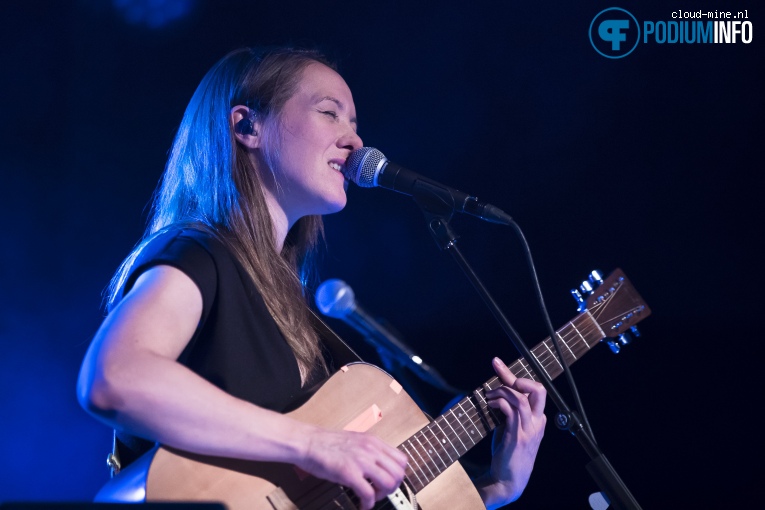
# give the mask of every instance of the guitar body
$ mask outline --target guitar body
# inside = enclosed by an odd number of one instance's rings
[[[488,407],[484,389],[495,389],[503,384],[496,376],[431,422],[395,380],[378,368],[364,363],[351,363],[337,372],[303,405],[288,415],[298,420],[332,429],[372,433],[408,455],[407,479],[416,493],[417,504],[425,510],[472,510],[485,509],[480,496],[465,472],[456,460],[495,429],[502,419]],[[291,465],[202,456],[159,446],[140,458],[105,485],[95,500],[109,502],[179,501],[221,502],[231,510],[249,509],[262,510],[350,509],[356,508],[342,487],[306,475]],[[617,268],[581,305],[579,314],[555,333],[566,365],[574,363],[606,337],[615,353],[628,342],[626,334],[635,329],[635,324],[650,315],[651,311],[621,270]],[[552,340],[548,338],[529,351],[540,366],[540,371],[531,371],[526,360],[522,357],[508,367],[515,376],[537,379],[542,370],[552,379],[563,373],[563,365],[555,354]],[[393,507],[385,500],[376,506]]]
[[[176,501],[221,502],[230,510],[247,509],[281,510],[305,508],[310,504],[311,508],[354,508],[345,497],[348,506],[337,506],[337,498],[344,499],[342,488],[300,472],[292,465],[202,456],[159,446],[128,467],[104,486],[97,496],[96,501],[149,502]],[[396,381],[379,368],[363,363],[354,363],[344,367],[330,378],[307,402],[289,414],[292,418],[328,428],[370,432],[396,447],[417,432],[430,421]],[[425,510],[433,510],[457,508],[468,510],[485,508],[478,492],[459,463],[455,462],[417,494],[417,502]]]

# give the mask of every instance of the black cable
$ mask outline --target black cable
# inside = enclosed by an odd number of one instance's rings
[[[531,273],[535,291],[548,333],[554,346],[573,396],[576,406],[581,418],[582,423],[593,442],[597,444],[593,432],[586,415],[575,383],[568,364],[565,360],[560,347],[557,336],[551,322],[543,296],[528,242],[527,241],[520,228],[515,221],[510,221],[509,224],[515,231],[518,235],[521,241],[526,259]]]

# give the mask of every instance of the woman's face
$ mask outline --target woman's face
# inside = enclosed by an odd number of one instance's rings
[[[340,75],[325,65],[313,62],[304,69],[296,92],[285,104],[276,121],[278,155],[276,159],[274,171],[276,181],[265,184],[284,210],[291,225],[302,216],[337,212],[345,206],[347,182],[342,172],[346,161],[352,151],[362,146],[363,142],[356,133],[357,128],[355,107],[350,89]]]

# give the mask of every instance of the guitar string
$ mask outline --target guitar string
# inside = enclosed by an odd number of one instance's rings
[[[465,433],[458,433],[453,424],[449,420],[449,413],[454,417],[453,411],[459,406],[454,406],[454,407],[436,419],[434,423],[441,429],[442,443],[448,440],[452,448],[452,450],[460,456],[471,448],[465,445],[463,439],[469,439],[475,446],[476,442],[471,436],[470,433],[464,425],[459,419],[456,420],[458,425],[462,428]],[[423,469],[422,462],[417,461],[407,450],[407,453],[412,459],[416,461],[416,466],[413,466],[412,473],[417,477],[419,485],[423,485],[422,478],[417,471],[419,471],[427,478],[426,474]],[[432,469],[433,468],[440,472],[442,469],[437,461],[432,455],[432,451],[429,450],[429,456],[432,460],[432,462],[424,462],[425,466],[431,473],[431,478],[437,476]],[[582,342],[569,341],[568,345],[575,348],[577,343],[583,343],[586,347],[583,349],[577,348],[577,352],[586,352],[590,347],[588,343],[582,338]],[[424,460],[423,455],[422,448],[418,448],[410,442],[411,445],[420,458]],[[453,434],[447,431],[443,431],[444,427],[442,427],[438,420],[445,422],[452,430]],[[573,336],[574,339],[579,340],[581,335],[575,331],[568,334],[564,333],[567,336]],[[434,436],[436,440],[438,437],[433,429],[432,424],[430,427],[423,430],[423,432],[428,429]],[[473,413],[474,414],[469,416],[475,429],[476,422],[475,417],[477,413]],[[457,447],[455,445],[455,439],[462,444],[462,451]],[[439,457],[440,463],[446,467],[448,465]],[[498,378],[494,378],[490,381],[490,385],[498,380]],[[523,365],[521,360],[517,360],[515,364]],[[553,358],[555,364],[559,364],[557,358]],[[430,442],[426,435],[424,438]],[[516,373],[521,371],[516,369]],[[482,437],[484,435],[482,431],[481,433]],[[542,361],[548,361],[543,359]],[[482,394],[480,398],[483,398]],[[459,403],[461,406],[462,402]]]
[[[432,474],[429,478],[418,461],[416,466],[411,466],[416,475],[417,468],[421,472],[423,476],[427,481],[424,485],[420,479],[418,484],[413,483],[411,479],[409,480],[412,485],[415,486],[423,487],[449,466],[445,464],[444,468],[440,468],[437,464],[434,457],[418,449],[418,452],[423,459],[422,455],[425,454],[433,461],[431,462],[425,461],[425,466]],[[470,405],[468,411],[464,413],[470,420],[473,429],[480,432],[479,433],[482,439],[489,432],[483,425],[486,417],[482,417],[475,405]],[[492,411],[487,405],[483,395],[477,392],[481,401],[478,406],[485,415]],[[469,401],[471,397],[467,397],[460,402],[460,405]],[[474,444],[478,443],[471,438],[471,440]],[[423,429],[423,430],[431,426],[430,424]],[[438,473],[433,473],[434,468]],[[467,430],[462,423],[461,426]],[[407,441],[411,443],[411,438]],[[495,417],[493,421],[497,422]]]
[[[481,389],[475,391],[473,395],[478,397],[478,407],[471,405],[466,412],[462,406],[471,400],[467,397],[454,406],[446,413],[445,413],[419,431],[416,435],[421,434],[430,445],[433,446],[429,438],[427,437],[426,432],[430,432],[434,440],[438,439],[437,433],[434,429],[434,425],[438,426],[442,436],[444,436],[444,440],[448,440],[454,451],[459,454],[459,450],[454,445],[454,441],[449,437],[450,433],[438,424],[436,420],[446,421],[450,429],[455,433],[453,437],[461,442],[465,451],[469,450],[462,441],[460,435],[448,421],[447,414],[452,413],[457,406],[470,421],[473,428],[478,431],[482,439],[495,427],[498,422],[492,408],[490,408]],[[424,462],[420,463],[407,451],[407,454],[411,461],[415,461],[416,467],[410,464],[409,470],[418,477],[418,484],[413,484],[411,479],[407,481],[412,485],[424,487],[420,478],[415,471],[419,470],[426,479],[430,478],[427,483],[429,483],[439,475],[455,461],[448,454],[445,444],[443,447],[449,457],[451,462],[447,464],[439,454],[438,458],[443,467],[442,469],[432,455],[432,449],[428,452],[423,452],[422,448],[417,448],[412,442],[412,438],[410,438],[409,443]],[[333,504],[337,509],[337,505],[341,505],[341,509],[345,507],[344,501],[353,504],[353,497],[348,493],[348,489],[341,490],[342,502],[337,500],[339,496],[328,494],[332,501],[314,499],[320,506],[315,508],[322,508],[326,504]],[[394,507],[388,499],[376,504],[375,508],[381,510]],[[483,425],[487,414],[491,416],[494,423],[490,423],[493,427],[488,429]],[[494,377],[483,386],[491,388],[500,381],[498,377]],[[422,464],[431,472],[431,477],[426,476]],[[523,366],[523,359],[521,358],[511,365],[512,366],[517,364]],[[463,436],[468,439],[475,445],[476,443],[469,434]],[[422,453],[426,453],[432,462],[425,461]],[[462,420],[457,420],[458,424],[467,432]],[[337,492],[330,488],[324,492]],[[557,358],[553,358],[553,363],[558,364]],[[583,343],[589,348],[589,346],[585,341]],[[433,467],[438,474],[433,473]],[[549,362],[548,366],[553,364]],[[537,354],[532,351],[535,356]],[[529,370],[524,368],[527,372]],[[437,443],[440,445],[443,443]],[[436,452],[438,456],[438,450]]]
[[[558,335],[565,345],[567,349],[572,352],[570,356],[564,352],[564,357],[569,365],[572,363],[591,348],[590,344],[586,341],[586,334],[596,333],[593,337],[596,341],[600,340],[600,335],[596,327],[592,325],[592,321],[579,321],[584,323],[584,327],[580,324],[579,329],[572,320],[568,325],[558,331]],[[562,370],[558,358],[554,355],[550,346],[552,342],[549,337],[530,351],[549,373],[550,364],[558,365],[558,368]],[[569,325],[572,327],[569,331],[563,331]],[[526,361],[522,357],[518,361]],[[542,354],[537,351],[543,350]]]
[[[565,325],[556,333],[569,352],[563,351],[564,358],[568,364],[572,363],[588,351],[603,338],[602,330],[593,316],[583,314]],[[546,371],[552,367],[557,365],[553,377],[558,375],[563,371],[559,360],[550,347],[551,341],[549,337],[531,351]],[[461,420],[457,419],[458,423],[467,434],[462,436],[449,421],[448,414],[454,415],[454,410],[459,406],[455,406],[438,418],[446,422],[454,433],[456,438],[460,441],[465,451],[469,449],[462,441],[463,437],[469,440],[475,445],[476,443],[470,435]],[[519,377],[524,372],[531,376],[526,359],[520,358],[509,367],[516,369],[512,372]],[[459,449],[455,447],[448,433],[442,430],[442,435],[448,439],[454,451],[460,455]],[[478,413],[474,412],[472,416],[469,410],[467,414],[475,428],[476,422],[475,417]],[[496,377],[489,381],[489,385],[497,381]],[[592,346],[587,340],[589,335],[593,341]],[[461,400],[459,404],[460,409],[464,411]],[[440,471],[437,465],[433,464],[436,470]],[[483,401],[483,396],[479,392],[480,397]],[[414,474],[419,477],[413,468]],[[439,425],[440,430],[444,428]],[[483,437],[484,432],[480,432]]]
[[[305,508],[329,508],[324,505],[334,503],[341,505],[343,504],[337,500],[337,496],[332,497],[331,502],[326,502],[326,499],[318,504],[321,506],[312,505]],[[375,507],[376,510],[381,510],[391,508],[393,508],[393,504],[388,500],[385,500],[378,503]],[[343,501],[347,500],[353,502],[356,496],[352,496],[349,492],[349,489],[345,488],[340,488],[343,496]],[[485,411],[491,411],[491,408],[489,408],[486,401],[483,396],[479,394],[483,403],[482,408]],[[438,468],[434,465],[439,472],[438,474],[434,474],[432,478],[428,483],[434,479],[444,471],[448,466],[445,466],[443,470]],[[418,489],[408,480],[409,484],[415,487],[416,492],[423,489],[424,485]],[[324,492],[332,492],[332,487],[330,487]],[[432,423],[425,427],[420,431],[421,432],[430,426]],[[476,417],[479,413],[474,409]],[[334,486],[334,488],[339,488],[338,486]],[[478,422],[482,422],[479,418]],[[345,508],[343,505],[341,508]]]
[[[326,505],[334,505],[334,508],[346,508],[345,503],[349,503],[354,504],[355,495],[349,494],[349,489],[333,484],[327,483],[323,483],[318,485],[303,495],[301,499],[310,498],[307,504],[301,503],[300,507],[309,510],[313,509],[330,508]],[[465,414],[470,418],[473,425],[476,429],[476,422],[482,423],[477,409],[473,408],[472,417],[469,409]],[[480,391],[476,391],[481,401],[479,405],[484,412],[491,411],[486,401]],[[374,508],[381,510],[394,507],[388,499],[377,504]],[[443,470],[435,466],[439,474],[449,466],[445,466]],[[428,428],[432,423],[425,427],[420,432]],[[323,492],[315,493],[316,490],[323,490]],[[434,474],[430,482],[438,475]],[[410,461],[413,456],[408,454]],[[409,481],[409,485],[416,486]],[[479,418],[474,421],[473,417]],[[468,400],[467,396],[464,400]]]
[[[406,448],[403,442],[400,448],[404,449],[410,460],[409,470],[419,479],[415,485],[407,475],[407,480],[411,485],[424,487],[456,461],[448,453],[447,441],[458,457],[465,453],[477,443],[471,436],[463,421],[453,413],[458,406],[462,415],[468,418],[472,428],[480,434],[479,442],[500,422],[480,389],[471,394],[478,397],[478,407],[471,404],[466,412],[462,405],[470,402],[470,397],[466,397],[448,411],[431,422],[407,441],[423,462],[418,461]],[[586,340],[586,334],[596,330],[591,321],[584,321],[584,327],[576,327],[575,321],[583,317],[579,316],[561,328],[556,332],[570,353],[571,361],[564,351],[564,357],[569,364],[592,348]],[[552,352],[548,344],[551,340],[549,337],[530,351],[548,373],[551,367],[556,367],[557,376],[562,369],[559,360]],[[420,441],[421,449],[412,443],[412,439],[421,434],[432,448],[433,444],[425,433],[431,433],[433,439],[449,458],[450,462],[446,463],[436,449],[439,461],[444,467],[440,468],[432,455],[433,448],[425,452]],[[523,358],[519,358],[509,367],[517,377],[524,373],[532,375],[525,363],[529,363]],[[353,504],[355,497],[350,495],[346,487],[333,486],[340,489],[344,501]],[[394,507],[387,498],[375,505],[375,509],[381,510]],[[464,437],[447,418],[448,413],[452,415],[465,433]],[[345,506],[336,499],[340,496],[331,496],[331,502],[324,501],[319,508],[328,503]],[[490,388],[499,381],[499,377],[494,377],[483,385]],[[489,423],[490,429],[484,426],[488,414],[494,423]],[[462,446],[463,452],[455,446],[453,438],[458,440]],[[439,420],[446,422],[451,433],[439,424]],[[438,435],[434,428],[439,428],[442,441],[438,443]],[[462,438],[471,440],[472,446],[466,446]],[[417,471],[421,472],[427,481],[424,485]],[[422,468],[426,467],[431,472],[429,478]],[[427,455],[431,462],[424,460],[423,453]],[[333,491],[324,489],[326,494]],[[520,368],[512,370],[517,364]],[[570,331],[563,331],[569,326]]]

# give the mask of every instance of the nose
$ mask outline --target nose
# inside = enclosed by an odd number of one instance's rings
[[[363,142],[360,137],[353,129],[349,128],[345,134],[338,139],[337,146],[350,150],[351,152],[363,146]]]

